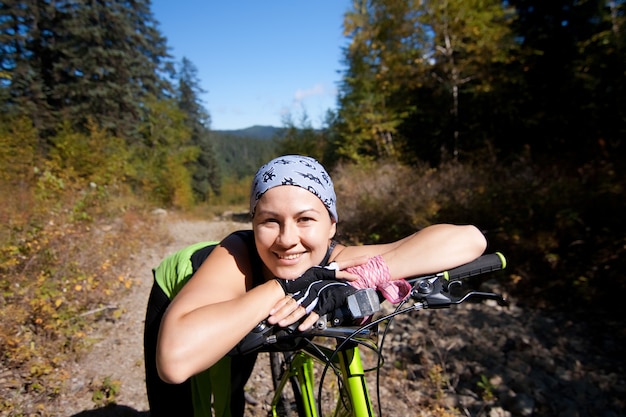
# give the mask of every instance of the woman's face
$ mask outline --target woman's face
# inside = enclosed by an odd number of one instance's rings
[[[270,188],[258,201],[253,219],[253,226],[257,250],[263,262],[275,277],[286,279],[295,279],[310,267],[317,265],[322,261],[327,251],[330,239],[336,234],[336,223],[332,221],[328,211],[320,199],[310,192],[300,187],[287,185]]]

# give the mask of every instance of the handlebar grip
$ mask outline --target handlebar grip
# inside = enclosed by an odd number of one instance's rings
[[[475,260],[466,264],[449,270],[443,273],[443,277],[448,281],[464,279],[473,276],[506,268],[506,260],[503,254],[499,252],[496,252],[491,254],[483,255]]]

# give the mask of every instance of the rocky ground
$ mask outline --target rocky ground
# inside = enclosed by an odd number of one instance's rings
[[[626,415],[626,391],[624,351],[625,332],[622,317],[609,321],[597,318],[593,312],[583,318],[531,310],[513,298],[510,308],[502,308],[490,302],[479,304],[465,304],[456,308],[415,312],[400,317],[391,323],[383,348],[385,362],[380,377],[380,400],[383,416],[531,416],[616,417]],[[147,297],[152,283],[151,270],[165,255],[196,241],[219,239],[229,232],[249,225],[228,220],[204,221],[181,220],[162,215],[171,238],[147,247],[143,254],[135,254],[137,281],[130,294],[118,303],[125,313],[119,319],[101,324],[98,343],[77,363],[71,365],[71,384],[61,396],[50,414],[78,417],[148,416],[143,373],[142,329]],[[247,416],[266,416],[271,390],[267,355],[262,353],[249,383]],[[96,409],[92,400],[93,384],[107,377],[121,384],[114,405]],[[372,372],[370,379],[372,396],[377,404],[376,373]]]

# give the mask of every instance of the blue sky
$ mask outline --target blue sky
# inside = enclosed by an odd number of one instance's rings
[[[243,0],[239,1],[217,0],[152,0],[152,11],[161,32],[166,37],[170,52],[178,62],[185,56],[197,67],[201,88],[207,92],[201,98],[212,119],[211,128],[215,130],[241,129],[255,125],[283,126],[284,114],[291,114],[297,125],[304,111],[315,128],[319,127],[327,110],[336,108],[337,84],[341,77],[338,71],[343,70],[342,49],[348,42],[342,33],[343,14],[350,6],[350,0],[275,0],[265,1]]]

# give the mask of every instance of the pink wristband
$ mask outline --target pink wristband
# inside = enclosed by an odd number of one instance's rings
[[[408,297],[412,286],[404,279],[392,280],[388,266],[380,254],[379,255],[369,259],[367,263],[359,266],[351,267],[346,269],[347,272],[354,274],[360,277],[358,280],[349,282],[352,286],[358,289],[373,288],[381,292],[386,299],[392,303],[398,303]]]

